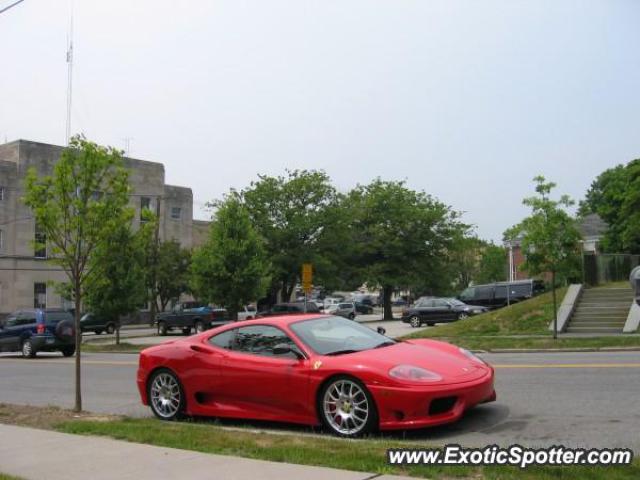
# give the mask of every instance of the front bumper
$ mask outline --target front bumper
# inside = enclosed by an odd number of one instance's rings
[[[33,347],[36,351],[46,351],[59,350],[59,349],[75,345],[75,340],[66,341],[59,338],[53,335],[45,334],[35,334],[30,337],[31,342]]]
[[[457,421],[463,415],[464,411],[481,403],[496,401],[496,393],[494,387],[494,375],[492,370],[485,376],[476,380],[457,384],[407,387],[396,387],[368,385],[377,405],[379,417],[380,430],[409,429],[415,429],[429,427]],[[430,409],[435,399],[439,402],[451,402],[450,408],[441,409],[430,413]]]

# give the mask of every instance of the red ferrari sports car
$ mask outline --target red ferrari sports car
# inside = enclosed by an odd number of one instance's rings
[[[478,404],[495,400],[493,368],[470,352],[450,344],[425,339],[395,341],[353,321],[341,317],[313,314],[305,314],[232,323],[188,338],[168,342],[143,350],[140,356],[137,382],[142,401],[161,419],[170,420],[185,415],[256,419],[325,426],[336,434],[349,437],[360,435],[375,429],[387,430],[420,428],[452,422],[460,418],[465,410]]]

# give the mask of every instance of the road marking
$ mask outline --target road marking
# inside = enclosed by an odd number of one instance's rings
[[[517,369],[554,368],[640,368],[640,363],[612,363],[608,364],[588,363],[583,364],[491,364],[494,368]]]
[[[2,359],[0,356],[0,365],[4,363],[14,363],[24,365],[52,364],[69,365],[75,364],[74,360],[36,359],[38,360],[14,359]],[[137,362],[98,360],[81,360],[81,365],[94,365],[117,366],[138,366],[138,362]]]

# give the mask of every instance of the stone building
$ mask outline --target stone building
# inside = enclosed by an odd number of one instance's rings
[[[66,275],[59,267],[47,262],[47,250],[34,250],[34,241],[39,234],[30,210],[21,200],[24,194],[24,181],[28,168],[35,167],[39,175],[51,174],[53,166],[60,156],[64,147],[23,140],[0,145],[0,315],[22,308],[47,307],[64,307],[68,306],[63,298],[55,292],[51,283],[67,281]],[[160,220],[159,235],[161,240],[176,240],[185,248],[192,248],[201,244],[206,236],[209,222],[193,221],[193,196],[190,188],[165,184],[164,164],[129,158],[125,158],[125,164],[130,170],[130,181],[132,188],[130,204],[135,209],[134,228],[138,228],[141,220],[141,212],[146,206],[155,212],[160,200]]]

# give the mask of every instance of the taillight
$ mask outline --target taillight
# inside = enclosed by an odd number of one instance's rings
[[[45,325],[43,324],[37,324],[36,330],[37,334],[44,334],[46,329]]]

